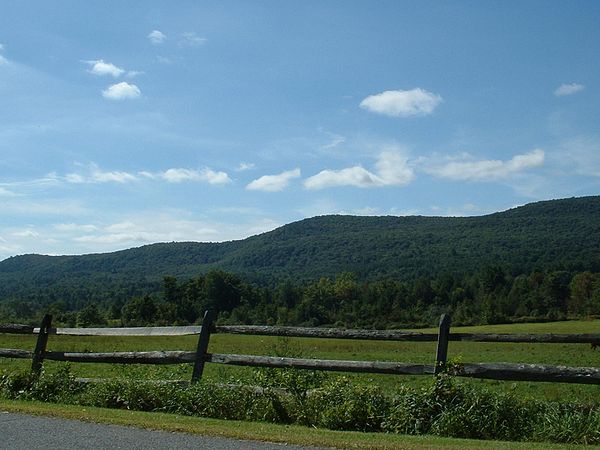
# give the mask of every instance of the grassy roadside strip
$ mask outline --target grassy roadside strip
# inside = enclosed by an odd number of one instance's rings
[[[39,415],[98,423],[131,426],[147,429],[175,432],[185,432],[212,436],[293,444],[350,449],[386,450],[397,449],[462,449],[466,448],[483,449],[590,449],[600,447],[527,442],[523,443],[473,440],[424,436],[412,436],[378,433],[340,432],[290,425],[222,420],[183,416],[153,412],[144,412],[87,407],[27,401],[0,400],[0,411]]]

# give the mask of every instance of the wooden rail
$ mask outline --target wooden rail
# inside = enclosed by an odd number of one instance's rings
[[[425,333],[408,331],[388,330],[361,330],[325,328],[316,328],[269,326],[234,325],[232,326],[216,326],[216,333],[271,336],[319,338],[354,339],[397,341],[430,342],[437,342],[439,333]],[[449,333],[448,341],[492,342],[497,343],[557,343],[600,344],[600,334],[509,334],[487,333]]]
[[[90,363],[149,364],[175,364],[188,363],[193,364],[192,384],[201,378],[205,362],[241,366],[283,368],[404,375],[429,375],[441,373],[446,367],[449,341],[529,343],[570,343],[600,345],[600,334],[504,334],[482,333],[450,333],[450,316],[445,315],[441,317],[438,333],[426,333],[389,330],[350,330],[315,328],[261,326],[213,326],[214,314],[210,311],[206,311],[202,326],[170,327],[94,328],[51,328],[51,316],[46,316],[39,328],[16,324],[0,325],[0,333],[38,334],[35,351],[0,349],[0,358],[13,358],[32,359],[32,371],[39,372],[44,360],[49,360]],[[208,352],[211,331],[221,333],[274,336],[403,341],[437,341],[435,361],[430,365],[377,361],[362,361],[328,360],[229,354],[213,354]],[[196,351],[93,352],[72,352],[46,351],[48,335],[108,336],[174,336],[199,334]],[[600,369],[521,363],[466,363],[452,367],[453,374],[463,377],[518,381],[536,381],[593,384],[600,384]]]

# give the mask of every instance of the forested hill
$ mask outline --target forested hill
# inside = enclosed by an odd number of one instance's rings
[[[539,202],[482,217],[390,217],[323,216],[307,219],[284,226],[273,231],[242,240],[223,243],[160,243],[112,253],[77,256],[52,256],[28,255],[13,257],[0,262],[0,300],[23,295],[33,300],[37,292],[55,290],[57,297],[69,291],[69,297],[77,295],[96,298],[117,293],[129,295],[144,291],[153,286],[159,287],[163,276],[192,277],[216,268],[242,275],[253,282],[274,283],[287,279],[306,281],[347,271],[355,273],[358,279],[372,280],[390,277],[400,280],[409,280],[424,276],[436,276],[443,273],[468,274],[477,272],[484,266],[500,266],[514,273],[554,269],[600,271],[600,196]]]

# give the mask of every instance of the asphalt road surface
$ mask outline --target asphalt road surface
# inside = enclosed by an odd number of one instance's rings
[[[315,447],[302,447],[223,438],[209,437],[194,434],[153,431],[123,426],[89,423],[72,420],[34,416],[4,412],[0,411],[0,449],[23,450],[49,450],[111,449],[144,450],[173,449],[180,450],[193,449],[230,450],[234,449],[255,450],[319,450]]]

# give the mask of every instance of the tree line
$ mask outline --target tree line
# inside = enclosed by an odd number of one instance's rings
[[[451,313],[455,325],[506,323],[520,321],[560,320],[568,317],[600,315],[600,272],[536,271],[525,274],[512,274],[498,266],[489,266],[472,275],[459,276],[450,274],[407,281],[389,279],[371,282],[358,280],[354,274],[345,272],[331,278],[325,277],[313,282],[300,284],[289,280],[274,286],[261,286],[247,281],[237,275],[220,270],[213,270],[203,275],[186,279],[164,276],[161,289],[126,298],[120,296],[102,304],[91,302],[78,308],[69,308],[66,302],[59,300],[37,307],[34,303],[14,300],[0,304],[0,321],[37,322],[43,313],[53,313],[56,323],[68,326],[115,325],[131,326],[162,325],[182,325],[198,323],[207,308],[218,310],[220,323],[379,328],[405,328],[435,325],[441,313]]]

